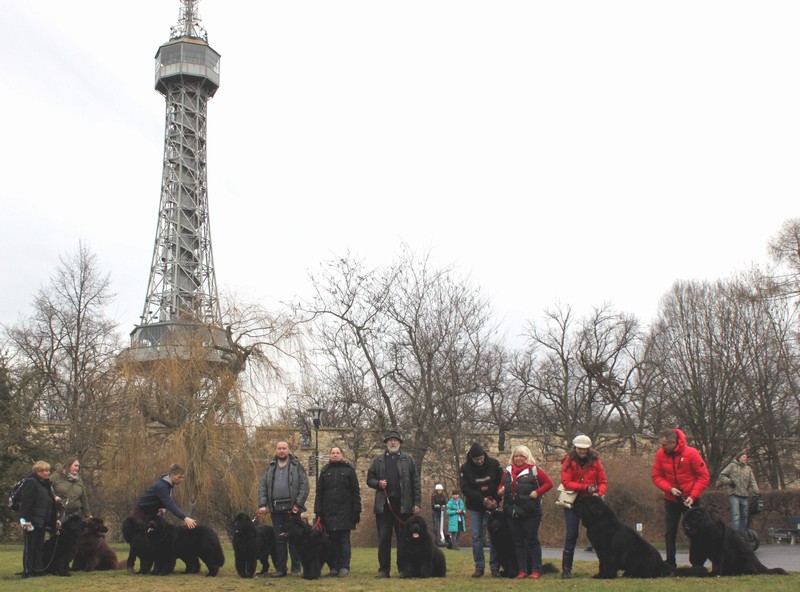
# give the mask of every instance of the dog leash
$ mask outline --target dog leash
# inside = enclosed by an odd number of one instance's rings
[[[402,525],[406,525],[406,521],[402,520],[395,511],[391,504],[389,497],[387,495],[386,499],[386,503],[397,522]]]
[[[316,530],[322,532],[326,532],[326,528],[325,528],[323,523],[322,522],[321,517],[318,516],[313,526],[312,527],[313,530]]]

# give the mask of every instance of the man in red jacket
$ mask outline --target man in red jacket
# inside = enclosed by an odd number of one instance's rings
[[[687,445],[684,433],[679,429],[667,429],[660,434],[660,444],[661,448],[657,451],[652,473],[652,482],[665,493],[666,555],[666,562],[676,567],[676,536],[682,514],[694,505],[699,505],[699,498],[709,484],[710,479],[707,467],[698,450]],[[690,562],[695,565],[693,560],[690,553]]]

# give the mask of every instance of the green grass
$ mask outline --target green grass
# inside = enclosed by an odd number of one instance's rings
[[[55,576],[23,580],[17,575],[21,567],[21,545],[0,545],[0,591],[35,590],[81,592],[97,591],[168,592],[187,590],[195,592],[265,590],[293,590],[339,592],[372,592],[386,587],[386,581],[373,579],[377,569],[377,554],[374,548],[354,548],[351,567],[352,575],[347,579],[325,578],[315,581],[306,581],[296,577],[288,577],[277,580],[262,578],[246,580],[237,577],[233,563],[233,553],[229,546],[225,546],[226,562],[217,578],[209,580],[202,576],[177,574],[166,577],[129,575],[125,570],[113,572],[77,573],[68,578]],[[694,579],[625,580],[599,581],[590,578],[597,570],[597,562],[576,562],[573,580],[562,581],[558,575],[548,575],[539,581],[500,580],[485,576],[479,579],[471,577],[473,566],[470,549],[463,549],[457,552],[446,551],[448,563],[448,577],[444,579],[414,580],[401,580],[392,575],[391,590],[430,592],[506,591],[515,589],[576,590],[671,592],[718,590],[722,592],[749,592],[755,589],[764,592],[800,589],[800,572],[788,576],[751,576],[731,578]],[[127,545],[113,545],[122,560],[127,557]],[[178,561],[179,571],[184,566]]]

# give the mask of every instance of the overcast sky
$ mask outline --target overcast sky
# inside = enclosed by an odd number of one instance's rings
[[[308,273],[325,260],[348,251],[375,264],[389,264],[403,241],[441,264],[454,263],[493,299],[495,311],[512,335],[557,300],[583,313],[606,302],[651,322],[661,298],[676,279],[717,279],[766,261],[766,243],[785,219],[797,216],[800,151],[800,2],[674,1],[341,1],[203,0],[198,7],[212,47],[221,54],[221,87],[208,106],[209,200],[218,286],[271,307],[309,293]],[[0,137],[0,278],[0,323],[10,323],[29,312],[33,296],[58,265],[58,257],[85,241],[97,254],[118,295],[113,314],[126,334],[137,321],[144,303],[160,194],[164,100],[154,89],[154,55],[178,19],[179,0],[0,0]]]

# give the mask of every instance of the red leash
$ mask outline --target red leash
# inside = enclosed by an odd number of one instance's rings
[[[388,496],[386,496],[386,503],[397,522],[402,525],[406,525],[406,521],[402,520],[394,510],[394,509],[391,504],[390,500]]]

